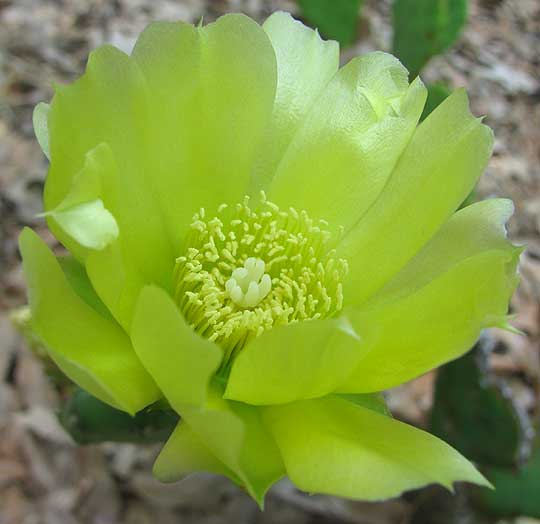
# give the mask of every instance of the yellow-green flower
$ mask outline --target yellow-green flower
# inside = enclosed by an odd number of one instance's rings
[[[203,28],[181,23],[153,23],[142,33],[130,57],[108,45],[91,54],[85,75],[70,86],[58,86],[51,105],[39,104],[33,117],[38,138],[51,163],[45,189],[45,213],[50,229],[72,255],[56,258],[32,230],[23,231],[20,242],[33,317],[33,327],[61,369],[79,385],[109,404],[132,414],[164,397],[182,418],[155,463],[156,476],[169,482],[198,469],[225,474],[261,502],[270,484],[287,474],[300,489],[374,501],[434,482],[450,487],[455,480],[487,483],[467,460],[439,439],[391,418],[379,393],[467,352],[485,326],[505,326],[508,301],[515,287],[519,250],[507,242],[503,225],[512,212],[512,203],[497,199],[478,203],[456,212],[488,162],[493,133],[470,114],[466,93],[459,89],[417,127],[427,93],[419,78],[409,84],[407,72],[395,57],[382,53],[364,54],[338,70],[338,47],[285,14],[276,12],[261,27],[243,15],[228,15]]]

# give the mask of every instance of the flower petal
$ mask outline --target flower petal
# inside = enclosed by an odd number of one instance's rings
[[[83,259],[89,249],[102,250],[119,236],[118,225],[115,218],[105,206],[102,200],[103,196],[103,187],[102,180],[107,177],[112,178],[116,176],[117,169],[108,146],[104,142],[85,154],[85,163],[81,171],[74,176],[71,182],[71,186],[65,198],[53,209],[44,213],[57,237],[67,247]],[[57,225],[63,231],[58,231]]]
[[[264,22],[263,27],[270,39],[276,55],[277,65],[277,87],[271,123],[265,138],[266,145],[260,152],[252,182],[253,190],[266,187],[275,173],[276,168],[284,153],[318,96],[339,68],[339,44],[334,41],[323,41],[317,32],[307,27],[284,12],[275,12]]]
[[[185,321],[175,304],[165,291],[156,287],[150,286],[142,289],[134,317],[131,336],[135,351],[170,403],[177,410],[186,403],[200,406],[205,403],[209,381],[221,362],[222,352],[215,344],[197,335]]]
[[[280,406],[262,408],[264,420],[280,448],[288,475],[299,488],[307,492],[323,493],[361,500],[379,500],[398,496],[401,492],[437,482],[450,489],[454,481],[466,481],[485,486],[490,485],[473,466],[455,450],[434,436],[371,410],[336,397],[327,397],[322,399],[302,401]]]
[[[48,348],[52,357],[69,377],[98,398],[132,414],[158,399],[160,394],[154,382],[141,365],[132,348],[129,339],[118,325],[103,317],[82,299],[70,286],[57,260],[44,243],[33,231],[25,228],[20,238],[20,248],[29,291],[29,299],[32,312],[32,327]]]
[[[507,238],[505,225],[514,212],[514,206],[511,200],[498,198],[477,202],[458,211],[447,221],[435,235],[406,265],[368,304],[373,304],[377,301],[389,301],[412,293],[461,261],[483,252],[493,250],[514,251],[514,247]]]
[[[130,58],[113,47],[105,46],[90,54],[86,74],[70,86],[57,87],[48,118],[51,143],[51,166],[45,185],[45,209],[52,215],[48,221],[50,229],[74,255],[85,263],[88,274],[97,293],[125,330],[129,330],[137,296],[142,285],[153,282],[165,287],[171,286],[174,258],[162,221],[157,200],[153,196],[151,177],[153,159],[147,138],[149,123],[147,86],[142,75]],[[82,232],[95,233],[85,241],[90,250],[76,242],[60,228],[55,219],[55,212],[68,202],[85,195],[88,201],[93,191],[105,206],[100,215],[108,226],[103,238],[99,238],[100,228],[94,227],[88,213],[92,208],[83,210],[82,217],[77,215],[78,222],[84,218]],[[116,223],[116,230],[111,215]]]
[[[87,273],[98,295],[125,330],[129,332],[133,313],[139,292],[143,285],[154,280],[150,277],[142,274],[141,269],[136,264],[129,245],[129,234],[121,234],[115,217],[110,213],[109,208],[114,208],[118,197],[115,187],[118,180],[118,167],[109,144],[101,143],[86,154],[84,167],[73,177],[69,191],[62,201],[53,209],[45,213],[50,228],[58,239],[76,256],[85,263]],[[125,224],[124,229],[129,229],[129,225]]]
[[[121,235],[118,240],[101,250],[91,252],[87,257],[85,263],[86,270],[93,286],[100,298],[107,306],[117,321],[128,334],[131,330],[132,320],[138,297],[141,289],[153,281],[144,276],[136,266],[132,264],[131,254],[126,247]]]
[[[42,151],[45,156],[50,160],[50,146],[48,126],[47,120],[50,107],[49,104],[41,102],[36,105],[33,112],[33,126],[35,135]]]
[[[153,166],[159,162],[159,156],[155,156],[150,139],[151,115],[148,105],[149,95],[145,79],[134,62],[125,54],[111,46],[103,46],[89,56],[86,72],[79,80],[68,86],[57,86],[48,117],[51,151],[51,165],[45,187],[45,211],[55,210],[73,188],[73,179],[88,162],[87,153],[95,148],[97,152],[91,169],[97,172],[102,188],[102,200],[117,222],[125,249],[129,254],[128,263],[139,270],[145,279],[165,287],[170,284],[174,258],[163,222],[159,202],[155,195]],[[79,258],[81,254],[68,245],[69,249]],[[51,227],[56,235],[57,230]]]
[[[49,213],[62,228],[63,230],[73,238],[82,246],[91,249],[101,250],[117,238],[119,233],[117,224],[113,215],[105,208],[101,199],[96,199],[91,201],[80,204],[69,209],[54,211]]]
[[[132,56],[145,76],[150,87],[151,107],[154,122],[152,146],[157,160],[153,166],[153,174],[171,237],[178,246],[194,214],[201,206],[215,210],[219,204],[239,202],[246,192],[254,162],[260,151],[264,132],[270,120],[276,88],[276,64],[274,51],[268,37],[260,26],[244,15],[234,14],[221,17],[214,23],[196,28],[184,23],[153,23],[143,32],[136,45]]]
[[[449,97],[420,125],[400,159],[382,193],[362,219],[348,234],[338,247],[338,254],[349,261],[350,270],[344,283],[344,299],[346,304],[360,304],[378,290],[410,260],[459,206],[472,189],[485,166],[491,153],[493,138],[491,130],[470,115],[467,96],[464,90],[458,90]]]
[[[221,389],[215,386],[210,389],[207,405],[202,410],[192,406],[184,406],[179,412],[193,431],[215,457],[234,473],[241,481],[248,492],[262,508],[265,493],[273,483],[284,475],[283,465],[279,451],[261,421],[259,408],[236,402],[224,400],[221,395]]]
[[[288,403],[295,400],[319,397],[334,391],[350,374],[364,354],[363,345],[346,318],[308,321],[272,329],[250,342],[237,356],[232,367],[224,397],[255,405]]]
[[[114,321],[110,312],[94,290],[83,265],[72,256],[64,256],[58,257],[57,260],[70,286],[78,296],[105,318]]]
[[[185,421],[180,421],[162,449],[154,464],[153,473],[161,482],[173,482],[181,479],[193,472],[204,471],[224,475],[232,479],[237,485],[241,483],[240,479],[228,468],[214,456],[204,444],[191,429]]]
[[[504,326],[509,300],[517,284],[516,268],[520,251],[506,240],[503,225],[513,208],[508,200],[491,200],[469,206],[455,214],[441,230],[395,278],[356,313],[349,312],[351,321],[368,347],[368,352],[339,391],[346,392],[365,392],[378,391],[398,385],[461,355],[470,349],[484,328],[492,326]]]
[[[414,132],[426,99],[426,89],[418,78],[409,87],[407,71],[394,56],[377,51],[354,59],[341,69],[330,82],[303,123],[278,167],[269,191],[269,198],[285,210],[290,206],[308,211],[310,216],[327,220],[334,229],[343,226],[347,231],[359,220],[382,190],[400,155]]]

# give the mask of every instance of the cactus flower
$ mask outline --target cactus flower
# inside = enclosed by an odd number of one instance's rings
[[[395,57],[378,51],[357,57],[339,69],[339,47],[284,13],[275,13],[261,26],[244,15],[227,15],[206,26],[158,22],[144,30],[130,56],[108,45],[91,53],[85,74],[69,86],[56,86],[52,104],[38,104],[34,114],[35,133],[50,163],[44,194],[44,213],[51,231],[70,253],[56,258],[34,231],[24,229],[20,241],[32,315],[32,327],[64,373],[97,398],[132,414],[163,398],[182,418],[155,462],[155,476],[171,482],[199,469],[226,475],[262,504],[265,492],[278,479],[287,475],[301,490],[367,500],[384,499],[433,482],[450,488],[455,480],[489,485],[479,472],[453,448],[429,434],[391,418],[381,393],[466,353],[486,326],[506,327],[508,302],[517,283],[516,268],[520,250],[507,241],[504,224],[513,211],[510,200],[486,200],[456,211],[475,184],[490,157],[493,132],[470,114],[466,92],[457,90],[418,126],[427,92],[419,77],[409,83],[408,72]]]

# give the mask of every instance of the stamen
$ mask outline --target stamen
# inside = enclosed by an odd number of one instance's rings
[[[334,248],[339,238],[327,231],[328,223],[312,220],[306,212],[293,209],[282,211],[262,193],[260,205],[252,209],[247,198],[234,206],[220,205],[215,217],[208,217],[207,211],[202,209],[194,216],[186,242],[185,254],[176,260],[175,275],[176,284],[175,297],[186,319],[197,332],[215,342],[225,350],[225,362],[250,341],[267,330],[280,325],[332,316],[342,308],[343,300],[341,283],[347,271],[347,261],[337,258]]]

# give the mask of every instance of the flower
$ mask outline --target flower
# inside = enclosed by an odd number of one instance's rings
[[[284,13],[275,13],[261,26],[243,15],[228,15],[203,28],[181,23],[153,23],[142,33],[130,57],[108,45],[91,54],[85,75],[70,86],[57,86],[52,105],[38,104],[34,116],[37,137],[51,162],[45,188],[44,205],[49,228],[72,255],[56,258],[33,231],[25,229],[20,242],[35,330],[60,368],[81,387],[111,405],[132,414],[164,397],[182,418],[155,463],[155,475],[167,482],[198,469],[225,474],[261,503],[270,484],[287,474],[300,489],[368,500],[387,498],[434,481],[448,487],[458,480],[489,484],[464,457],[435,437],[391,418],[380,393],[465,353],[486,326],[506,326],[508,301],[517,283],[516,268],[520,250],[507,241],[504,226],[513,209],[510,200],[492,199],[457,210],[488,162],[493,133],[469,112],[466,93],[459,89],[418,126],[427,93],[419,77],[409,84],[407,72],[395,57],[378,51],[356,58],[338,70],[338,47]]]

